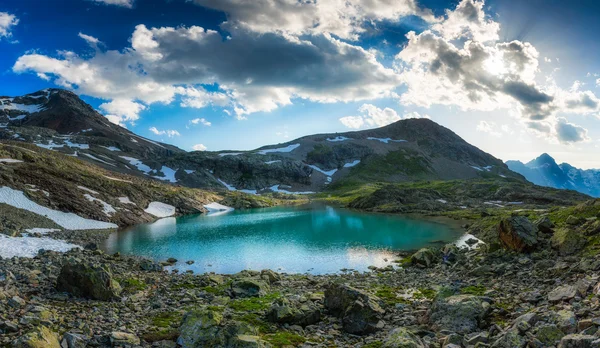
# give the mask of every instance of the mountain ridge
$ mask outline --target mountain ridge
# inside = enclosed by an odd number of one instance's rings
[[[567,163],[558,164],[549,154],[545,153],[526,163],[519,161],[507,161],[506,164],[512,170],[522,175],[529,181],[537,185],[556,188],[573,190],[595,197],[600,197],[600,170],[596,169],[588,169],[586,170],[577,168]]]

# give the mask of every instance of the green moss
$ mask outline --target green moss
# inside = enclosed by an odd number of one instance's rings
[[[147,284],[143,281],[135,278],[127,278],[125,279],[120,279],[118,280],[119,284],[123,287],[125,291],[130,292],[135,292],[144,290],[147,288]]]
[[[237,311],[251,312],[254,311],[263,311],[269,308],[273,301],[282,296],[278,293],[273,293],[262,297],[255,297],[249,298],[239,299],[232,301],[228,304],[229,307]]]
[[[382,286],[375,291],[375,295],[381,299],[382,300],[383,300],[386,305],[392,306],[398,303],[402,303],[407,301],[406,300],[397,296],[398,288],[394,288],[387,286]]]
[[[264,339],[275,347],[293,346],[297,346],[307,341],[304,337],[294,333],[282,331],[277,333],[264,336]]]
[[[417,293],[414,294],[414,298],[418,299],[425,298],[431,300],[435,298],[437,293],[435,290],[428,288],[419,288]]]
[[[384,344],[380,341],[377,341],[373,342],[363,345],[362,348],[381,348],[383,345]]]
[[[175,329],[161,329],[156,331],[150,331],[143,334],[142,335],[143,340],[149,343],[163,341],[165,340],[170,341],[176,341],[180,334],[179,330]]]
[[[260,316],[254,313],[246,313],[236,318],[237,320],[245,322],[259,329],[260,334],[264,334],[273,333],[274,331],[271,325],[267,322]]]
[[[179,325],[182,318],[182,314],[178,312],[161,312],[151,319],[151,323],[155,326],[161,328],[167,328]]]
[[[478,286],[469,286],[465,287],[460,290],[461,294],[466,294],[478,296],[483,296],[486,290],[486,288],[482,286],[476,285]]]

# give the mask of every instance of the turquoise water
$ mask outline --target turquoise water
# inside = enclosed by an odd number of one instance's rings
[[[364,271],[371,265],[382,267],[392,263],[398,250],[413,250],[442,241],[447,242],[456,240],[462,234],[457,229],[440,223],[397,216],[365,213],[323,206],[319,207],[283,207],[237,211],[217,216],[198,215],[163,219],[151,224],[140,225],[112,234],[106,242],[105,251],[112,253],[133,254],[163,260],[173,257],[179,260],[175,267],[181,271],[192,270],[196,273],[211,272],[230,274],[246,269],[260,270],[269,268],[280,272],[321,274],[337,272],[343,268]],[[192,265],[185,264],[187,260],[195,261]]]

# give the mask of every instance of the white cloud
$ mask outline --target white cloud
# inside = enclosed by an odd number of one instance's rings
[[[564,118],[559,118],[557,123],[555,127],[557,138],[560,142],[565,143],[573,143],[585,141],[589,141],[590,140],[587,129],[577,125],[570,123]]]
[[[197,124],[201,124],[205,126],[211,126],[211,122],[208,121],[204,118],[196,118],[191,120],[190,119],[190,123],[197,125]]]
[[[206,151],[207,149],[207,147],[205,145],[201,144],[197,144],[193,146],[192,145],[192,149],[195,151]]]
[[[130,100],[124,99],[115,99],[110,102],[104,103],[99,106],[100,109],[106,113],[106,117],[112,122],[119,125],[123,126],[127,123],[132,123],[139,119],[139,113],[147,108],[144,105]]]
[[[99,44],[101,43],[100,40],[92,36],[84,34],[81,32],[79,32],[78,36],[84,40],[89,44],[95,47]]]
[[[169,137],[180,136],[180,134],[178,131],[174,130],[159,130],[155,127],[150,127],[149,130],[153,133],[157,135],[166,135]]]
[[[436,21],[430,10],[420,8],[415,0],[338,0],[316,1],[281,0],[193,0],[196,4],[216,10],[223,11],[227,14],[228,20],[225,24],[226,28],[243,27],[257,33],[270,33],[277,32],[287,35],[299,36],[309,34],[331,34],[347,40],[356,40],[367,31],[366,27],[375,23],[383,21],[397,21],[404,17],[411,15],[417,15],[428,21]]]
[[[600,87],[600,77],[599,79],[596,79],[595,83],[596,81],[596,86],[599,87]]]
[[[112,5],[129,8],[133,8],[134,2],[134,0],[90,0],[98,3],[102,3],[106,5]]]
[[[12,31],[11,33],[12,28],[18,24],[19,23],[19,19],[14,15],[6,12],[0,12],[0,40],[4,37],[11,37],[12,35]]]
[[[422,118],[431,119],[431,118],[428,114],[424,114],[422,115],[419,113],[415,111],[411,112],[405,112],[403,116],[404,119],[417,118]]]
[[[502,133],[497,130],[497,126],[494,122],[480,121],[477,126],[476,129],[477,131],[487,133],[495,137],[501,137]]]
[[[347,127],[356,129],[364,127],[381,127],[400,120],[401,118],[396,111],[388,107],[381,109],[371,104],[364,104],[357,110],[363,115],[359,116],[348,116],[340,118],[339,121]]]
[[[446,10],[446,20],[433,26],[434,30],[439,32],[445,38],[451,40],[462,38],[468,38],[479,42],[494,41],[499,39],[498,33],[500,29],[500,24],[488,18],[483,9],[485,4],[483,0],[462,0],[454,10]]]

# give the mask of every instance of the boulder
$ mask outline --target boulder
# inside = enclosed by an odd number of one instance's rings
[[[542,342],[543,346],[556,346],[561,339],[565,335],[556,325],[552,324],[546,324],[538,327],[534,335],[535,338],[541,342]]]
[[[281,276],[277,273],[271,270],[267,269],[261,271],[261,278],[268,282],[270,284],[272,284],[281,280]]]
[[[112,332],[110,336],[110,341],[113,346],[124,346],[126,347],[138,345],[140,344],[140,339],[135,335],[130,333],[122,332]]]
[[[371,333],[381,329],[383,326],[382,317],[385,312],[378,304],[379,299],[362,291],[347,285],[337,284],[333,284],[328,286],[325,292],[324,304],[330,313],[341,318],[344,330],[349,333],[361,335]]]
[[[304,304],[299,307],[291,305],[287,299],[281,298],[274,302],[267,313],[267,320],[275,323],[305,326],[315,324],[319,322],[321,318],[321,311],[315,304]]]
[[[577,328],[577,321],[574,312],[567,310],[561,310],[556,312],[553,316],[554,318],[554,322],[560,330],[566,334],[572,334],[576,332]]]
[[[540,218],[534,222],[534,224],[538,229],[540,232],[549,234],[553,233],[553,229],[555,226],[547,216]]]
[[[506,248],[519,252],[527,252],[532,251],[536,248],[538,243],[537,236],[537,228],[530,222],[528,218],[520,216],[511,216],[513,217],[502,219],[497,228],[498,229],[499,239]]]
[[[78,297],[84,297],[99,300],[106,301],[114,299],[118,299],[122,289],[118,282],[114,279],[111,272],[106,268],[100,265],[71,260],[64,264],[58,277],[56,287],[58,291],[66,291]]]
[[[234,297],[238,298],[253,297],[259,297],[264,296],[269,289],[269,287],[264,281],[258,280],[251,278],[243,278],[234,281],[231,286],[231,290]]]
[[[554,302],[567,301],[573,298],[577,295],[577,290],[576,286],[572,285],[562,285],[552,290],[548,295],[548,299],[550,302]]]
[[[249,347],[256,348],[269,347],[269,344],[258,337],[258,330],[254,327],[247,323],[234,321],[230,322],[224,322],[223,316],[220,311],[206,307],[186,313],[184,317],[180,329],[181,335],[176,342],[184,348],[196,348],[207,347],[222,348],[229,347],[244,348]]]
[[[443,299],[439,299],[435,301],[431,309],[430,318],[430,323],[439,330],[446,330],[462,334],[465,334],[477,331],[484,322],[489,314],[490,308],[489,299],[482,297],[470,295],[455,295]]]
[[[528,339],[522,335],[518,328],[512,328],[499,335],[498,339],[490,346],[493,348],[522,348],[526,347]]]
[[[565,221],[567,225],[576,226],[580,224],[584,221],[584,219],[570,215]]]
[[[151,260],[145,259],[140,262],[140,268],[145,271],[152,272],[161,272],[163,271],[163,267],[161,264]]]
[[[585,224],[582,228],[583,234],[587,236],[592,236],[600,234],[600,220],[593,220],[595,221],[590,221]]]
[[[44,326],[38,326],[28,333],[20,337],[13,343],[13,347],[18,348],[61,348],[60,345],[58,335],[46,327]]]
[[[558,348],[596,348],[600,347],[600,342],[598,342],[596,337],[591,335],[573,334],[569,334],[571,335],[564,336],[559,343]]]
[[[411,263],[414,264],[427,267],[434,263],[435,255],[433,251],[427,248],[422,248],[412,255],[411,259]]]
[[[554,249],[558,250],[559,254],[563,256],[575,254],[583,249],[587,243],[587,239],[576,230],[564,228],[560,228],[555,231],[551,239],[551,244]]]
[[[61,342],[61,346],[64,348],[86,348],[89,340],[90,340],[90,338],[81,334],[68,332],[63,335],[63,338]]]
[[[422,340],[422,339],[411,332],[405,328],[397,328],[392,330],[383,343],[382,348],[426,348],[427,346]]]

